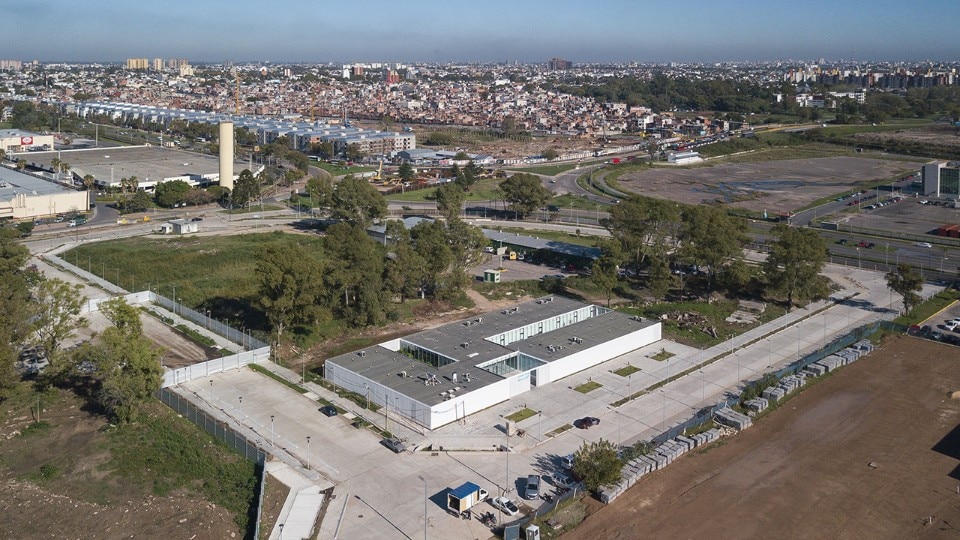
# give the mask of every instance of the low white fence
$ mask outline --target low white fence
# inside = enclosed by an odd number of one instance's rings
[[[270,357],[270,346],[250,351],[246,351],[212,360],[166,371],[164,375],[162,387],[164,388],[188,382],[192,380],[232,369],[237,369],[253,363],[262,363],[268,361]]]

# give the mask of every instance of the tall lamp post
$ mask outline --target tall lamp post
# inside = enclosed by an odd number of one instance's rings
[[[307,445],[307,468],[309,471],[311,467],[310,456],[310,443],[311,437],[307,435],[306,439]]]
[[[275,428],[274,430],[275,422],[275,416],[271,414],[270,418],[271,422],[271,446],[274,446],[275,436]]]
[[[422,475],[417,477],[423,482],[424,486],[424,540],[427,540],[428,506],[428,494],[427,483],[426,479]]]

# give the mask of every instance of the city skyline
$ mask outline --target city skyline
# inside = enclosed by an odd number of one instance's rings
[[[590,3],[567,1],[513,3],[497,0],[480,5],[427,1],[405,6],[381,0],[333,6],[323,3],[302,5],[289,0],[258,4],[248,0],[200,2],[133,3],[114,0],[83,2],[56,0],[44,3],[16,1],[4,7],[8,27],[5,57],[48,62],[118,62],[129,57],[184,57],[196,62],[245,61],[303,62],[543,62],[554,56],[577,62],[709,62],[824,58],[869,61],[951,61],[960,58],[960,49],[952,28],[960,17],[960,3],[950,0],[931,0],[917,4],[880,0],[868,4],[814,0],[803,5],[749,0],[733,3],[691,0],[680,5],[612,0]]]

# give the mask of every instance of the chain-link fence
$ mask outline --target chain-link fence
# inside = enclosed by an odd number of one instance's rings
[[[176,315],[184,318],[214,333],[242,346],[247,350],[259,349],[270,345],[255,338],[248,333],[238,330],[216,319],[210,317],[209,312],[199,312],[163,296],[152,292],[153,302],[167,309]]]
[[[265,470],[266,452],[233,429],[226,423],[211,416],[192,403],[175,392],[162,388],[157,392],[157,397],[160,401],[197,426],[241,455],[246,459],[255,463],[258,482],[256,503],[257,509],[252,538],[260,538],[260,521],[262,512],[263,496],[265,480]]]

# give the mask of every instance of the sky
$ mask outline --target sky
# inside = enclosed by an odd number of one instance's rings
[[[192,63],[226,61],[319,62],[543,62],[555,56],[578,62],[701,62],[828,59],[910,61],[960,61],[960,39],[956,36],[960,15],[960,0],[807,0],[799,3],[780,0],[576,0],[445,0],[189,0],[0,0],[0,19],[3,23],[0,59],[52,62],[113,62],[131,58],[188,58]]]

